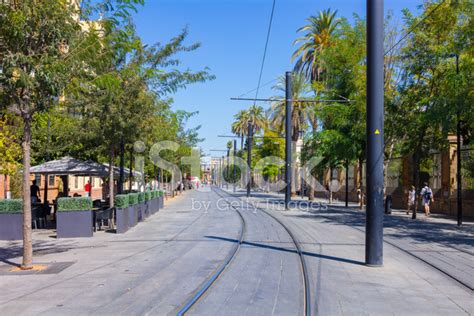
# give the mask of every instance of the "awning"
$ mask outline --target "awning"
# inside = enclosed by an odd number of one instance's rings
[[[39,165],[34,166],[29,169],[32,174],[52,174],[60,176],[61,175],[91,176],[103,177],[107,177],[109,174],[109,168],[102,164],[96,162],[90,161],[84,161],[70,157],[63,157],[63,158],[56,160],[49,161]]]

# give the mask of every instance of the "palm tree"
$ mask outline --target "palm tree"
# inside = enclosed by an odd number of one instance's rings
[[[299,138],[299,133],[306,128],[308,122],[311,122],[312,113],[314,112],[311,103],[298,101],[294,101],[293,104],[291,118],[292,116],[292,141],[296,142]],[[281,132],[284,130],[285,116],[285,104],[284,97],[279,96],[274,98],[279,100],[272,103],[269,112],[269,122],[277,131]],[[292,88],[292,100],[303,100],[311,90],[309,85],[304,75],[299,73],[293,75]],[[284,94],[286,89],[285,84],[285,77],[283,76],[278,78],[277,84],[272,88]]]
[[[250,121],[253,128],[253,132],[254,134],[259,132],[266,127],[267,123],[265,112],[263,108],[259,106],[253,105],[247,110],[240,110],[234,117],[235,120],[232,125],[232,133],[233,133],[241,137],[241,148],[243,148],[244,137],[248,135],[248,126]]]
[[[259,132],[267,126],[267,121],[265,111],[261,106],[253,105],[249,108],[248,112],[249,114],[249,122],[251,125],[253,129],[253,134],[259,133]]]
[[[233,133],[241,137],[241,150],[243,147],[244,138],[247,134],[247,130],[248,126],[249,116],[248,110],[240,110],[234,117],[235,121],[232,124],[232,133]]]
[[[291,115],[292,127],[291,135],[292,141],[292,152],[296,152],[296,143],[300,136],[300,131],[303,131],[307,128],[308,122],[312,123],[312,113],[314,113],[314,108],[311,103],[302,101],[292,101],[292,111]],[[278,101],[273,102],[269,111],[269,122],[277,131],[282,132],[284,129],[286,109],[284,97],[279,96],[274,99],[278,99]],[[297,73],[293,75],[292,86],[292,91],[291,98],[294,100],[304,100],[305,98],[311,90],[306,78],[303,73]],[[273,89],[285,93],[286,87],[285,77],[281,75]],[[292,195],[296,193],[296,188],[295,181],[292,181],[291,188]],[[296,179],[296,168],[292,168],[292,179]]]
[[[296,49],[292,56],[292,60],[297,59],[294,69],[298,72],[303,73],[311,82],[321,80],[321,74],[324,68],[321,59],[321,55],[324,49],[332,45],[332,38],[338,26],[342,21],[338,18],[336,19],[337,10],[333,12],[329,8],[320,12],[319,16],[311,16],[307,19],[308,24],[298,29],[297,32],[306,32],[303,36],[296,39],[293,44],[296,45],[302,43],[302,45]]]

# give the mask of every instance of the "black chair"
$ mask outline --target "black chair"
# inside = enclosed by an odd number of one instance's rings
[[[31,210],[32,216],[32,226],[34,229],[38,229],[38,225],[40,228],[44,228],[46,220],[46,218],[44,210],[43,205],[40,205],[36,204],[38,205],[33,205]],[[39,222],[39,226],[38,224]]]
[[[99,210],[93,212],[94,231],[97,231],[98,226],[100,231],[101,229],[104,224],[104,222],[106,222],[110,229],[112,225],[113,216],[114,212],[114,208],[109,208],[105,209]]]

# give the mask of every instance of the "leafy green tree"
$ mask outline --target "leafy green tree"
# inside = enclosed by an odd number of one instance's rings
[[[0,35],[2,50],[2,57],[0,61],[0,92],[1,106],[22,119],[23,192],[24,218],[24,234],[23,239],[24,247],[22,269],[32,269],[31,210],[30,187],[30,156],[32,123],[35,113],[46,111],[55,105],[64,88],[80,65],[73,52],[79,47],[84,34],[77,18],[78,13],[75,7],[58,0],[43,0],[40,5],[34,0],[19,0],[0,4]]]
[[[469,38],[473,34],[472,27],[472,6],[468,1],[442,2],[439,9],[433,10],[439,4],[435,2],[424,2],[422,16],[428,16],[423,22],[423,27],[414,29],[401,51],[402,64],[401,69],[402,80],[399,88],[400,92],[400,98],[397,109],[400,114],[400,120],[398,124],[399,137],[404,140],[402,150],[403,154],[412,154],[413,160],[413,182],[416,186],[420,184],[419,172],[422,161],[429,156],[431,150],[442,150],[448,146],[447,135],[455,133],[456,129],[458,110],[462,119],[467,118],[472,112],[472,49]],[[419,22],[420,17],[415,17],[405,9],[406,29]],[[459,55],[459,74],[457,73],[454,55]]]

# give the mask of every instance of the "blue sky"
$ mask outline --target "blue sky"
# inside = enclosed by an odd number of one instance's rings
[[[216,77],[214,81],[190,86],[174,95],[174,108],[190,111],[199,111],[199,115],[190,120],[189,127],[201,125],[200,135],[206,140],[200,144],[205,154],[219,155],[209,149],[223,149],[228,139],[216,137],[223,134],[229,135],[233,116],[239,110],[251,106],[250,102],[231,101],[230,97],[238,96],[256,87],[257,83],[271,8],[273,0],[148,0],[146,4],[135,17],[138,32],[146,43],[166,42],[188,25],[190,33],[186,43],[200,42],[203,46],[196,51],[180,55],[184,67],[196,70],[208,67]],[[354,14],[365,16],[365,0],[277,0],[265,66],[261,83],[268,82],[292,68],[290,57],[295,48],[292,43],[297,36],[296,29],[304,24],[307,17],[327,8],[338,10],[338,16],[343,16],[351,20]],[[406,8],[418,13],[417,7],[423,0],[385,0],[385,10],[392,10],[398,20],[401,20],[401,9]],[[260,90],[259,97],[266,97],[274,95],[270,84]],[[255,97],[252,93],[244,97]],[[264,108],[269,105],[263,103]]]

